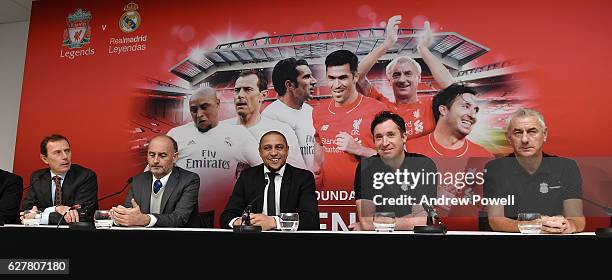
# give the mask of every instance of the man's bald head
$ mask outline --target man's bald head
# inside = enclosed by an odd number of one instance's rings
[[[178,144],[174,139],[166,135],[158,135],[150,140],[147,153],[147,161],[151,172],[158,180],[171,172],[178,159]]]
[[[149,143],[153,143],[154,141],[159,142],[165,142],[165,144],[172,148],[174,154],[178,152],[178,145],[176,141],[171,137],[167,135],[157,135],[150,140]]]
[[[190,98],[190,102],[191,101],[195,99],[204,97],[205,98],[209,98],[214,100],[218,100],[218,98],[216,94],[216,90],[214,88],[208,87],[202,87],[195,91]]]
[[[218,125],[218,114],[220,101],[219,100],[214,89],[210,87],[203,87],[194,92],[189,101],[190,112],[195,125],[200,132],[204,133]]]

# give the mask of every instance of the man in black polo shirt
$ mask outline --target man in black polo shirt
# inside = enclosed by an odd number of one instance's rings
[[[495,231],[515,232],[519,231],[516,219],[519,213],[540,213],[542,217],[542,232],[547,233],[573,233],[582,231],[585,226],[585,219],[583,214],[581,198],[582,194],[581,187],[582,182],[579,169],[573,160],[544,154],[542,148],[547,136],[547,130],[543,117],[539,112],[529,109],[519,109],[510,119],[507,129],[506,136],[514,151],[509,156],[491,161],[487,164],[484,185],[484,193],[487,198],[502,198],[514,195],[514,205],[489,205],[488,210],[490,227]]]
[[[420,204],[421,198],[436,198],[436,187],[435,176],[431,176],[427,179],[422,178],[416,182],[410,177],[399,177],[395,174],[409,172],[419,173],[423,176],[428,173],[435,174],[436,170],[436,165],[431,159],[419,154],[407,153],[403,150],[406,139],[406,128],[403,119],[398,115],[387,111],[383,111],[376,115],[371,125],[371,130],[378,155],[362,159],[355,171],[354,191],[359,219],[359,224],[353,224],[350,228],[365,230],[374,230],[372,217],[375,212],[395,212],[396,220],[395,230],[412,230],[415,225],[426,225],[426,213]],[[384,177],[393,175],[394,183],[390,184],[385,181]]]

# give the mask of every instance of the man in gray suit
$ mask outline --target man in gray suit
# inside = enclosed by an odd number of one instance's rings
[[[170,227],[199,227],[201,223],[198,214],[198,196],[200,180],[197,174],[175,166],[178,156],[178,145],[174,139],[166,135],[161,135],[153,138],[148,145],[147,159],[150,170],[133,177],[132,185],[126,198],[124,204],[112,208],[113,218],[116,224],[123,226]]]

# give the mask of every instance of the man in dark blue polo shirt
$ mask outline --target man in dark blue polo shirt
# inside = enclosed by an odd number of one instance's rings
[[[511,116],[505,136],[515,152],[508,156],[491,161],[487,164],[484,185],[484,193],[487,198],[502,198],[514,195],[514,205],[489,205],[488,210],[490,227],[495,231],[515,232],[519,231],[516,219],[518,213],[540,213],[542,217],[542,233],[573,233],[583,231],[585,224],[581,198],[582,194],[581,187],[582,182],[579,169],[573,160],[544,154],[542,149],[547,137],[547,129],[543,117],[539,112],[529,109],[520,109]]]

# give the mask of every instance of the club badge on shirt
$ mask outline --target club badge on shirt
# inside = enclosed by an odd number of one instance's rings
[[[540,183],[540,192],[544,194],[548,193],[549,189],[548,184],[544,182]]]
[[[361,118],[357,119],[356,118],[353,122],[353,130],[351,131],[351,135],[356,136],[360,135],[360,126],[362,122],[363,119]]]
[[[415,130],[415,134],[421,134],[424,130],[424,123],[419,119],[417,119],[414,124]]]

